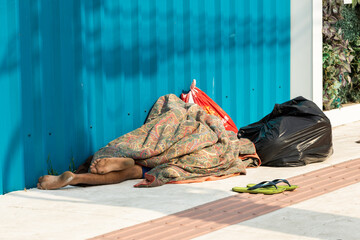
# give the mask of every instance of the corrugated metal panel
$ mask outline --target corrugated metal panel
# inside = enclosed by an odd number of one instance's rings
[[[48,170],[47,159],[51,160],[53,169],[61,172],[67,169],[73,157],[78,165],[90,154],[114,138],[142,125],[152,105],[159,96],[171,93],[179,94],[188,89],[193,78],[197,79],[197,85],[226,110],[239,127],[258,120],[271,110],[274,103],[288,100],[290,95],[290,0],[203,0],[103,1],[97,0],[79,1],[67,0],[47,1],[43,0],[23,1],[6,0],[0,2],[0,21],[4,29],[0,32],[0,76],[2,112],[0,146],[2,177],[0,181],[0,191],[6,192],[36,185],[36,179]]]
[[[22,120],[23,116],[22,112],[21,95],[21,73],[19,67],[19,61],[20,51],[18,41],[18,37],[19,31],[18,26],[18,6],[16,2],[10,1],[0,1],[0,21],[1,25],[0,36],[0,101],[1,105],[0,130],[1,135],[0,140],[0,194],[4,192],[23,188],[25,183],[24,161],[23,163],[24,153],[24,145],[22,139]]]

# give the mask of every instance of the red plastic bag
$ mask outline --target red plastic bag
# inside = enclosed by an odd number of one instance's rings
[[[209,114],[211,114],[220,117],[223,123],[226,130],[235,132],[235,133],[239,132],[235,124],[228,114],[217,104],[204,92],[198,88],[196,86],[196,80],[194,79],[192,84],[191,84],[189,93],[186,94],[182,93],[180,98],[185,102],[188,103],[194,103],[200,106]]]

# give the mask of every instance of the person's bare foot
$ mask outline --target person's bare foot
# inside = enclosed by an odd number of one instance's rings
[[[90,166],[90,172],[96,174],[105,174],[114,171],[119,171],[124,170],[131,167],[135,165],[135,161],[133,159],[129,158],[100,158],[102,159],[97,159],[92,162]]]
[[[37,187],[38,189],[49,190],[56,189],[69,185],[70,183],[73,179],[75,175],[72,172],[68,171],[67,171],[62,174],[58,176],[48,175],[43,176],[38,179]]]

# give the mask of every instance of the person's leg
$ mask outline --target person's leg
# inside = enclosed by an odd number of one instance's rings
[[[90,172],[96,174],[104,174],[109,173],[115,171],[119,171],[124,170],[131,167],[135,165],[135,161],[133,159],[129,158],[103,158],[99,159],[93,160],[89,168]]]
[[[113,184],[122,182],[126,180],[133,179],[138,179],[142,178],[142,167],[138,165],[133,166],[121,171],[111,172],[104,174],[97,174],[89,173],[79,174],[75,174],[69,171],[65,172],[58,176],[47,175],[40,177],[38,181],[37,188],[47,190],[56,189],[70,185],[84,184],[89,185],[98,185]]]

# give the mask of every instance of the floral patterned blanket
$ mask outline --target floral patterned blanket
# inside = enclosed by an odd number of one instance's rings
[[[220,118],[207,114],[199,105],[185,103],[175,95],[170,94],[159,98],[152,108],[146,121],[143,126],[112,141],[95,153],[94,159],[109,157],[126,157],[133,158],[138,165],[152,168],[141,182],[134,186],[139,187],[148,187],[159,186],[168,183],[198,182],[208,180],[213,180],[246,173],[245,167],[258,166],[260,162],[253,143],[247,139],[238,139],[234,132],[226,131]]]

